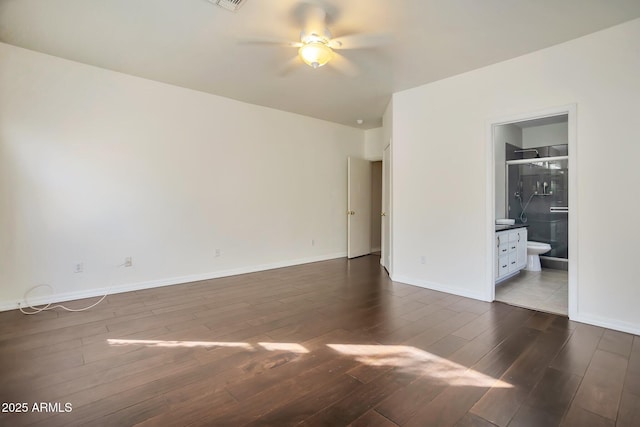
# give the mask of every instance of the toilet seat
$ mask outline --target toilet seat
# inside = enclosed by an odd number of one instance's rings
[[[532,249],[538,251],[542,251],[538,253],[543,253],[547,252],[551,249],[551,245],[547,243],[532,241],[527,241],[527,250]]]

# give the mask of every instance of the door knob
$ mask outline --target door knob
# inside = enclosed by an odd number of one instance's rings
[[[385,217],[386,215],[385,211],[384,213],[383,211],[381,214],[382,217]]]

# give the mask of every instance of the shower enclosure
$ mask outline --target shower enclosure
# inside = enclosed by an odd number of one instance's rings
[[[507,144],[506,150],[507,158],[506,165],[507,217],[528,225],[528,240],[549,243],[552,247],[551,251],[541,256],[554,261],[568,262],[568,158],[567,145],[559,145],[526,149]]]

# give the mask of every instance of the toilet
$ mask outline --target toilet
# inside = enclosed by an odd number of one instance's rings
[[[524,270],[531,271],[541,271],[541,265],[539,255],[547,252],[551,250],[550,244],[546,243],[531,241],[527,241],[527,264]]]

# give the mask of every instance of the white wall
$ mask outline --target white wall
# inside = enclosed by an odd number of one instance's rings
[[[495,118],[531,113],[564,105],[577,104],[577,149],[571,155],[577,175],[577,223],[578,261],[577,265],[578,299],[576,319],[640,334],[640,288],[638,284],[637,243],[640,239],[640,223],[632,217],[613,226],[611,206],[619,206],[622,200],[628,214],[640,211],[640,199],[629,194],[629,183],[640,183],[637,161],[640,156],[640,131],[637,125],[637,115],[640,110],[640,57],[637,44],[640,39],[640,20],[635,20],[582,38],[495,65],[395,94],[393,101],[393,220],[394,279],[480,298],[487,298],[491,266],[487,240],[487,183],[490,143],[486,141],[488,124]],[[420,262],[420,255],[425,255],[425,265]],[[603,143],[607,143],[611,149],[603,150]]]
[[[567,144],[568,136],[568,123],[566,122],[565,122],[546,125],[526,127],[522,129],[522,147],[527,148],[557,145]]]
[[[505,125],[499,125],[494,127],[493,141],[495,148],[495,218],[507,218],[506,213],[506,149],[505,142],[522,148],[523,144],[523,130],[517,126],[510,123]]]
[[[365,154],[365,159],[375,161],[382,160],[383,151],[388,142],[385,144],[384,135],[384,131],[383,127],[379,127],[381,128],[376,128],[365,130],[364,144]]]
[[[346,255],[346,158],[364,155],[364,131],[96,68],[0,43],[0,308],[14,308],[31,286],[45,283],[55,287],[55,300],[100,293],[114,285],[113,291],[161,285]],[[127,255],[133,257],[133,268],[118,267]],[[74,273],[75,263],[84,262],[84,273]]]

